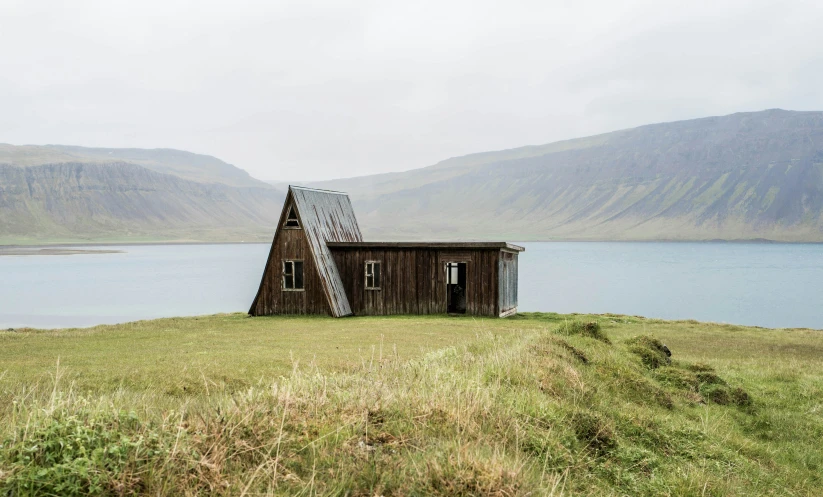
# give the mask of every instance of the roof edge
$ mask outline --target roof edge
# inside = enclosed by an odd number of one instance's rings
[[[275,229],[270,248],[266,261],[258,288],[248,313],[251,316],[258,316],[255,312],[263,287],[266,275],[275,249],[275,245],[282,226],[285,221],[287,215],[286,210],[290,203],[294,201],[293,195],[291,191],[288,191],[286,195],[279,219]]]
[[[524,247],[506,242],[444,242],[440,241],[434,242],[373,242],[365,242],[327,242],[327,246],[331,248],[357,248],[361,247],[390,248],[458,248],[468,249],[470,248],[483,249],[506,249],[521,252],[525,251]]]
[[[346,192],[337,191],[321,189],[306,187],[295,185],[289,185],[289,189],[295,189],[307,191],[311,191],[325,193],[344,195],[349,196]]]

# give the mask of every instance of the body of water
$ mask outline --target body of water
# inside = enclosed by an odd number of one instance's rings
[[[823,327],[823,245],[804,244],[659,243],[524,243],[527,251],[520,256],[519,279],[519,311],[615,313],[674,319],[691,319],[773,327]],[[268,244],[227,244],[219,245],[167,245],[107,247],[124,253],[66,255],[0,256],[0,328],[33,327],[74,327],[165,317],[247,311],[259,285],[269,248]]]

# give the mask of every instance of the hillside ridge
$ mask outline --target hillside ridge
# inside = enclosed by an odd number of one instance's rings
[[[216,183],[202,183],[155,171],[139,165],[122,162],[103,163],[63,163],[21,167],[0,164],[0,242],[11,243],[35,242],[39,240],[91,241],[98,240],[266,240],[273,230],[284,196],[282,192],[273,188],[252,186],[239,187]]]
[[[143,149],[139,148],[102,148],[62,145],[23,145],[19,146],[0,143],[0,164],[24,167],[63,163],[100,163],[123,162],[136,164],[161,173],[171,174],[190,180],[205,183],[221,183],[234,186],[247,186],[268,187],[268,184],[251,177],[247,172],[212,156],[168,148]]]
[[[449,159],[427,168],[388,175],[311,183],[315,186],[349,191],[368,237],[405,239],[420,237],[479,239],[494,237],[524,240],[716,240],[765,239],[779,241],[823,241],[823,112],[771,110],[647,125],[584,138]]]
[[[422,169],[319,182],[306,182],[305,186],[349,192],[365,237],[375,240],[604,240],[655,241],[765,240],[787,242],[823,242],[823,112],[774,109],[640,126],[583,138],[451,158]],[[269,238],[283,197],[283,185],[260,182],[241,170],[216,158],[172,149],[113,149],[64,146],[15,146],[0,144],[0,164],[11,163],[0,171],[0,186],[28,184],[32,191],[54,191],[53,199],[35,202],[20,196],[0,198],[0,204],[12,206],[0,212],[0,243],[31,243],[56,239],[106,240],[139,237],[172,239],[226,241],[248,236],[252,229],[256,240]],[[177,200],[145,198],[138,208],[133,194],[107,195],[107,208],[100,207],[100,194],[79,183],[70,196],[66,187],[36,184],[59,179],[48,175],[19,176],[21,170],[58,164],[123,167],[128,164],[198,184],[170,190]],[[126,171],[121,175],[106,173],[109,191],[142,191],[146,177]],[[205,215],[223,204],[204,192],[216,192],[214,184],[234,188],[227,212]],[[131,209],[145,209],[145,220],[117,216]],[[243,200],[239,188],[260,188]],[[165,216],[157,215],[156,204],[173,210]],[[61,215],[76,220],[64,226]],[[136,235],[131,225],[141,226]],[[125,211],[116,205],[125,201]]]

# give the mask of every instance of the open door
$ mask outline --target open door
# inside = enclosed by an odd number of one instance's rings
[[[466,314],[466,278],[467,274],[465,262],[448,262],[446,266],[447,300],[447,312],[450,314]]]

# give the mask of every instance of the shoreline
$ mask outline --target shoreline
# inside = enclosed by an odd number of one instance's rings
[[[132,246],[184,245],[246,245],[263,244],[270,245],[271,241],[256,241],[252,242],[232,241],[218,241],[214,242],[192,241],[151,241],[149,242],[66,242],[31,244],[12,244],[6,245],[0,244],[0,252],[6,249],[29,249],[40,248],[44,249],[70,247],[96,247],[119,246],[127,247]],[[123,251],[113,251],[117,253]]]
[[[122,250],[89,250],[54,247],[19,247],[9,246],[9,249],[4,246],[0,246],[0,256],[37,256],[60,255],[85,255],[108,254],[127,253]]]

